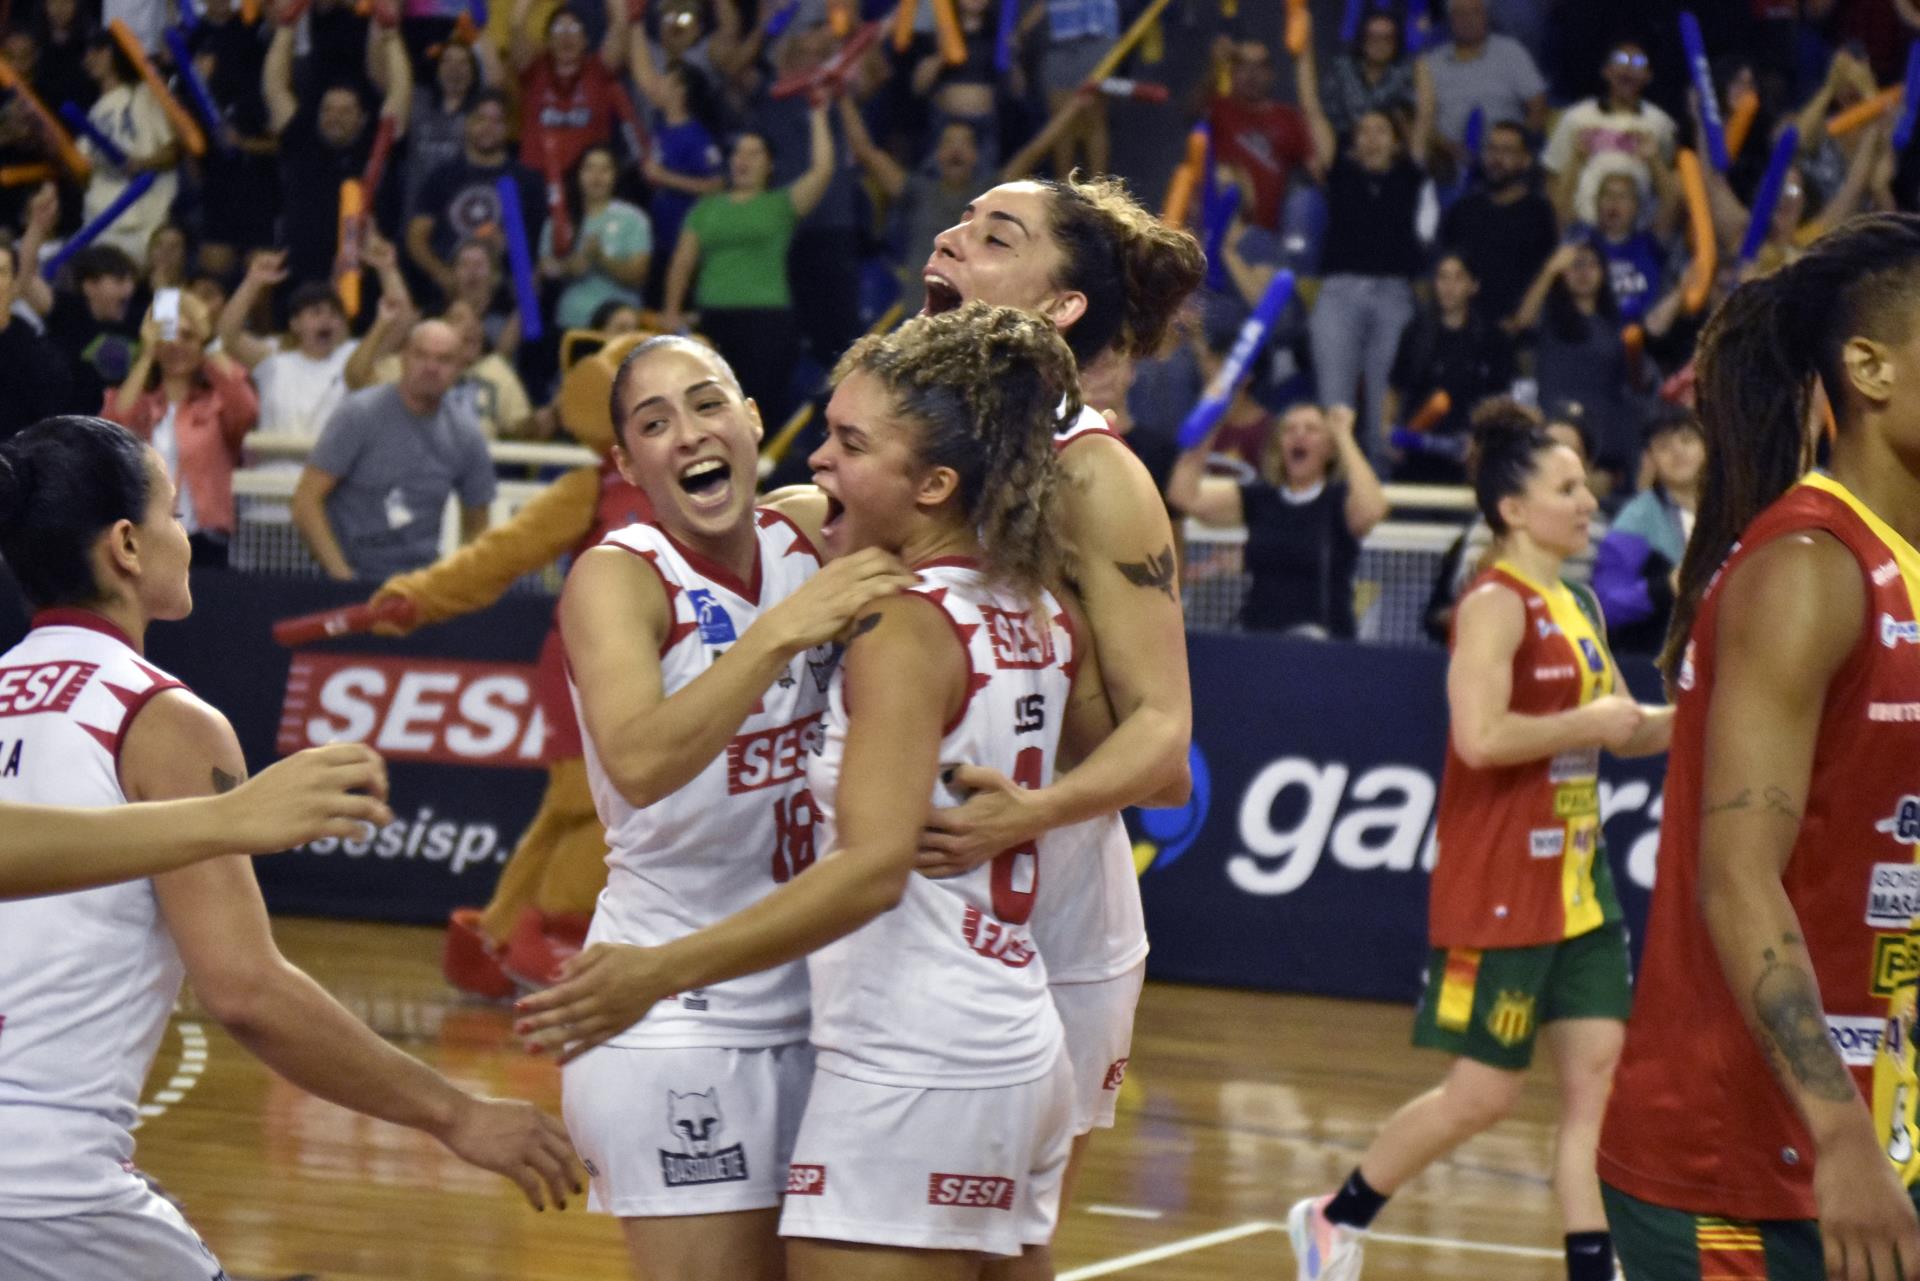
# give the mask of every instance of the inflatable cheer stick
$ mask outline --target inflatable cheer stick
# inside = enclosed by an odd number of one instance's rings
[[[1677,152],[1676,165],[1689,219],[1689,240],[1692,258],[1687,270],[1683,291],[1683,304],[1688,314],[1698,314],[1706,305],[1718,268],[1718,245],[1702,167],[1696,154],[1684,148]]]
[[[60,116],[71,128],[74,134],[85,137],[109,164],[124,170],[128,163],[128,157],[122,148],[110,137],[95,126],[77,103],[69,101],[60,106]]]
[[[914,34],[914,24],[920,0],[900,0],[894,11],[892,18],[892,45],[896,53],[905,53],[911,46]]]
[[[1750,90],[1742,93],[1733,101],[1725,130],[1725,139],[1730,161],[1737,159],[1742,152],[1756,118],[1759,106],[1759,96]]]
[[[1895,124],[1892,136],[1892,145],[1896,153],[1903,152],[1911,139],[1920,110],[1920,39],[1910,44],[1905,81],[1905,90],[1901,112]]]
[[[765,21],[765,40],[769,42],[777,40],[784,35],[798,13],[800,5],[799,0],[788,0],[788,2],[777,9]]]
[[[1218,290],[1225,290],[1229,283],[1225,266],[1224,249],[1225,239],[1244,197],[1239,184],[1229,184],[1203,208],[1204,245],[1208,271],[1207,278],[1209,287]]]
[[[389,597],[376,603],[364,603],[287,618],[275,623],[271,629],[274,641],[283,647],[292,648],[344,635],[368,633],[384,623],[409,628],[418,618],[418,607],[412,600],[402,597]]]
[[[1180,427],[1177,438],[1178,447],[1183,451],[1197,447],[1215,428],[1247,373],[1253,359],[1263,345],[1294,292],[1295,283],[1292,271],[1281,269],[1269,284],[1254,312],[1243,325],[1232,349],[1213,380]]]
[[[552,131],[544,131],[542,138],[543,166],[546,200],[553,254],[563,257],[573,252],[574,224],[567,204],[565,185]]]
[[[1425,433],[1444,419],[1452,409],[1451,395],[1444,389],[1435,391],[1422,405],[1418,411],[1407,421],[1406,430],[1416,433]]]
[[[145,172],[135,176],[121,194],[106,208],[65,243],[58,252],[42,266],[41,273],[44,279],[51,281],[65,264],[94,241],[151,188],[158,176],[152,172]]]
[[[351,319],[361,311],[363,282],[360,262],[367,202],[364,186],[360,179],[346,179],[341,184],[339,194],[338,227],[338,245],[335,273],[335,288],[345,313]]]
[[[939,46],[943,60],[950,66],[964,65],[967,57],[967,48],[964,34],[954,8],[953,0],[932,0]]]
[[[1877,120],[1902,103],[1905,93],[1904,87],[1896,86],[1880,91],[1829,117],[1824,125],[1829,136],[1840,137],[1854,132]]]
[[[1784,188],[1786,172],[1792,163],[1798,147],[1798,130],[1790,125],[1781,134],[1777,141],[1768,167],[1757,190],[1748,225],[1741,247],[1739,261],[1743,266],[1755,260],[1767,240],[1776,210]]]
[[[1011,69],[1013,64],[1013,51],[1020,7],[1020,0],[1001,0],[996,32],[995,55],[995,70],[1004,77]]]
[[[496,182],[512,286],[520,316],[523,340],[537,341],[543,334],[539,296],[535,281],[532,256],[523,217],[518,184],[511,175],[502,175]]]
[[[43,163],[0,165],[0,187],[10,187],[26,185],[36,185],[55,180],[55,170],[52,165]]]
[[[172,128],[189,154],[197,157],[205,154],[207,147],[206,138],[198,124],[168,89],[125,21],[116,17],[109,25],[109,32],[121,51],[132,64],[161,108]]]
[[[1082,83],[1087,86],[1094,86],[1111,76],[1129,53],[1152,31],[1157,20],[1171,0],[1151,0],[1147,7],[1102,58]]]
[[[1698,108],[1706,140],[1709,161],[1718,172],[1725,172],[1729,164],[1726,138],[1703,37],[1696,17],[1690,10],[1679,13],[1679,26],[1698,103]]]
[[[1431,20],[1426,0],[1407,0],[1404,33],[1405,54],[1410,57],[1417,56],[1427,48],[1431,34]]]
[[[1098,89],[1103,95],[1162,105],[1170,99],[1170,90],[1165,84],[1120,77],[1110,77],[1100,82]]]
[[[1343,12],[1340,34],[1341,44],[1351,46],[1358,39],[1364,7],[1364,0],[1346,0]]]
[[[55,157],[63,168],[77,181],[84,182],[90,177],[91,167],[66,130],[29,85],[4,60],[0,60],[0,90],[11,91],[40,126]]]
[[[193,65],[192,55],[187,45],[185,33],[177,26],[165,30],[163,37],[175,61],[176,71],[208,128],[214,130],[217,136],[223,125],[223,118],[209,88]],[[183,5],[183,14],[189,6]]]
[[[777,81],[770,92],[773,98],[785,98],[819,89],[838,94],[862,58],[877,43],[882,33],[883,23],[877,20],[867,24],[857,31],[833,57],[816,69],[791,74]]]
[[[1311,37],[1311,17],[1308,0],[1286,0],[1285,45],[1291,57],[1297,58],[1304,52]]]
[[[1180,227],[1188,221],[1194,198],[1203,181],[1210,140],[1208,129],[1203,125],[1196,128],[1189,134],[1185,159],[1172,176],[1161,215],[1162,221],[1171,226]]]

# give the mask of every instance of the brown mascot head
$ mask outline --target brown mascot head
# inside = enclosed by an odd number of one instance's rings
[[[610,394],[616,373],[629,351],[655,334],[644,332],[614,337],[592,354],[573,363],[564,375],[558,403],[562,423],[575,440],[605,457],[613,444],[613,427],[609,415]]]

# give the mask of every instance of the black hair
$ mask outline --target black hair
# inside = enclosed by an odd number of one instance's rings
[[[141,83],[141,76],[138,69],[109,31],[103,29],[93,32],[86,45],[90,53],[104,48],[109,51],[117,79],[124,85],[135,85]]]
[[[619,199],[620,165],[619,154],[609,142],[594,142],[582,149],[564,180],[564,199],[574,223],[576,242],[583,229],[586,216],[585,196],[581,186],[580,175],[586,159],[596,153],[605,154],[613,166],[615,186],[611,194],[612,199]]]
[[[97,417],[66,415],[40,420],[0,446],[0,552],[30,604],[36,608],[93,604],[102,596],[92,565],[92,548],[99,537],[119,520],[142,521],[151,494],[145,446],[126,428]]]
[[[1510,530],[1499,508],[1502,500],[1523,493],[1537,468],[1540,454],[1562,446],[1547,433],[1541,414],[1509,397],[1487,399],[1474,410],[1471,419],[1472,440],[1467,463],[1479,511],[1496,537],[1504,537]]]
[[[1403,61],[1407,52],[1405,28],[1400,18],[1390,7],[1372,6],[1364,12],[1355,28],[1355,35],[1350,54],[1356,63],[1364,61],[1366,27],[1375,20],[1385,20],[1392,28],[1395,34],[1394,49],[1390,63],[1397,64]]]
[[[1170,227],[1140,206],[1119,180],[1103,177],[1084,179],[1075,174],[1064,181],[1041,180],[1037,184],[1050,194],[1050,231],[1061,252],[1062,266],[1053,284],[1085,295],[1085,313],[1062,334],[1082,368],[1113,347],[1125,356],[1150,357],[1160,354],[1177,313],[1205,276],[1206,262],[1198,241],[1187,231]]]
[[[1839,433],[1847,433],[1858,414],[1842,358],[1846,342],[1856,337],[1903,343],[1911,332],[1914,293],[1920,282],[1920,214],[1886,213],[1857,216],[1815,242],[1801,258],[1769,275],[1742,283],[1712,315],[1698,341],[1696,397],[1707,449],[1695,528],[1681,565],[1675,605],[1660,666],[1674,680],[1705,588],[1747,525],[1798,481],[1813,463],[1814,443],[1809,431],[1816,379],[1825,392]]]
[[[1600,324],[1607,332],[1617,332],[1620,327],[1619,309],[1611,284],[1611,275],[1607,256],[1595,236],[1580,236],[1571,243],[1593,254],[1598,261],[1600,280],[1593,316],[1589,317],[1578,309],[1564,275],[1556,275],[1548,292],[1543,311],[1543,327],[1561,342],[1578,343],[1587,340],[1592,324]]]
[[[124,251],[113,245],[95,244],[76,253],[70,266],[75,280],[82,284],[107,276],[138,278],[139,270],[133,259]]]
[[[697,67],[682,61],[668,65],[665,75],[681,77],[686,93],[686,109],[691,119],[702,126],[711,136],[718,136],[724,131],[719,122],[723,115],[723,109],[711,80]]]
[[[1689,431],[1704,438],[1704,430],[1695,412],[1686,406],[1662,400],[1648,411],[1643,427],[1643,442],[1650,444],[1661,436],[1680,431]]]
[[[622,360],[612,380],[609,390],[609,412],[615,442],[621,441],[626,415],[621,404],[623,390],[632,369],[645,358],[667,349],[691,349],[711,359],[719,368],[735,394],[745,400],[745,393],[732,366],[717,349],[695,339],[676,334],[659,334],[635,345]]]
[[[322,305],[329,306],[345,317],[345,308],[332,284],[325,281],[309,281],[297,287],[289,296],[286,314],[289,321],[310,307]]]
[[[510,113],[510,104],[507,94],[498,87],[483,85],[474,92],[464,108],[469,117],[475,109],[484,104],[494,104],[500,106],[503,111]]]

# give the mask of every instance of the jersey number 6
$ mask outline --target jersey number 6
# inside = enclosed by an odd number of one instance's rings
[[[994,915],[1003,923],[1021,925],[1029,921],[1040,877],[1037,846],[1034,842],[1003,851],[993,859],[991,875],[991,898]],[[1037,789],[1042,786],[1043,752],[1038,746],[1020,749],[1015,761],[1013,780],[1024,788]]]

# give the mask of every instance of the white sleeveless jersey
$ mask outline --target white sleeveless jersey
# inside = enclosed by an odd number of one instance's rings
[[[961,876],[936,880],[912,874],[898,906],[812,955],[813,1033],[818,1065],[841,1076],[881,1084],[925,1088],[991,1088],[1023,1083],[1045,1074],[1062,1048],[1062,1029],[1028,925],[1036,912],[1035,883],[1045,884],[1044,857],[1027,848],[1010,852]],[[1044,614],[1034,615],[1024,601],[989,590],[971,561],[946,560],[918,567],[921,584],[914,589],[944,610],[967,653],[972,679],[968,701],[939,746],[943,764],[973,763],[993,768],[1031,787],[1051,776],[1071,679],[1075,639],[1054,598],[1043,595]],[[820,847],[831,851],[848,722],[842,678],[835,675],[821,744],[806,773],[821,812]],[[961,798],[936,782],[932,805],[953,806]]]
[[[597,903],[587,941],[656,946],[693,933],[751,905],[813,862],[815,810],[803,777],[809,749],[818,732],[837,651],[829,645],[799,655],[765,695],[724,750],[684,787],[646,808],[634,808],[612,786],[591,737],[577,687],[569,686],[582,725],[585,762],[598,814],[607,827],[609,877]],[[698,679],[761,614],[801,587],[819,569],[820,557],[804,534],[782,515],[762,508],[755,519],[758,544],[754,582],[744,583],[648,523],[609,533],[604,543],[642,557],[660,574],[674,622],[660,653],[663,694],[670,696]],[[809,1004],[804,961],[667,998],[610,1044],[629,1047],[691,1046],[757,1048],[805,1040]]]
[[[1042,878],[1033,934],[1054,983],[1095,982],[1115,977],[1131,969],[1147,954],[1148,946],[1139,886],[1129,838],[1118,813],[1046,832],[1039,840],[1042,861],[1053,870],[1072,868],[1071,874]],[[1098,411],[1083,407],[1074,425],[1055,436],[1056,454],[1089,437],[1104,435],[1120,439]]]
[[[80,892],[0,903],[0,1219],[57,1217],[118,1208],[145,1193],[131,1166],[139,1091],[162,1037],[183,976],[183,965],[162,920],[150,879]],[[126,729],[149,698],[181,683],[145,663],[116,628],[96,615],[78,610],[50,610],[36,616],[33,631],[0,658],[0,801],[101,809],[127,802],[118,778],[118,754]]]

